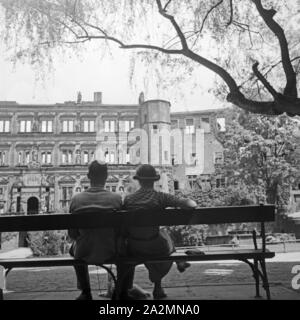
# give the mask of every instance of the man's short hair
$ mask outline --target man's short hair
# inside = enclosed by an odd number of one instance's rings
[[[98,160],[94,160],[94,161],[90,163],[88,170],[88,176],[90,180],[97,181],[102,181],[106,179],[108,173],[107,164],[103,162],[99,162]]]

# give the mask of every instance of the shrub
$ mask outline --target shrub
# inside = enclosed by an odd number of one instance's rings
[[[67,235],[66,231],[44,231],[40,232],[32,232],[28,233],[28,245],[32,250],[34,256],[46,256],[50,255],[50,256],[62,254],[66,250],[64,250],[66,242],[65,240]]]

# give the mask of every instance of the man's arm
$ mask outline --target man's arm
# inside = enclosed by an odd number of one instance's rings
[[[168,207],[175,207],[185,209],[189,209],[197,207],[197,203],[193,200],[191,199],[179,198],[171,194],[166,193],[162,193],[163,195],[163,205],[165,208]]]

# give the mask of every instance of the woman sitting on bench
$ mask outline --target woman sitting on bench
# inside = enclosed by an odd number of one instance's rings
[[[156,172],[155,168],[150,165],[141,165],[137,170],[134,179],[138,180],[140,187],[136,192],[125,197],[124,204],[125,209],[129,210],[150,209],[148,210],[163,209],[169,207],[184,208],[193,208],[198,205],[193,200],[178,198],[173,195],[161,192],[154,191],[154,182],[159,180],[160,176]],[[175,251],[174,245],[170,237],[166,231],[157,226],[151,227],[136,227],[128,229],[128,253],[132,256],[145,256],[154,257],[169,255]],[[162,278],[168,273],[171,268],[173,261],[156,263],[144,263],[149,272],[149,280],[154,283],[153,298],[158,299],[167,297],[161,285]],[[133,286],[134,266],[131,266],[124,284],[129,289]],[[191,265],[186,262],[178,262],[177,267],[180,272],[182,272]]]

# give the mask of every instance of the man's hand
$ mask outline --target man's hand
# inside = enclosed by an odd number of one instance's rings
[[[197,207],[197,203],[194,200],[190,199],[180,199],[179,204],[180,208],[185,209],[192,209]]]

